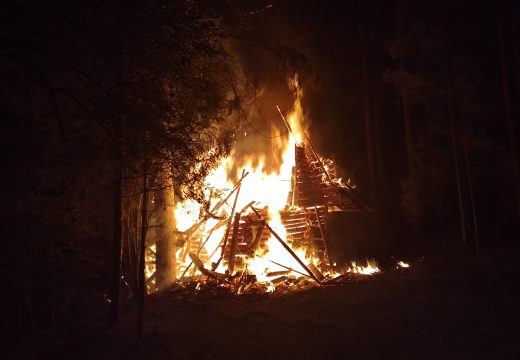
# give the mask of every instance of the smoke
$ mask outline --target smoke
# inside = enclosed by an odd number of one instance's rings
[[[236,161],[231,173],[236,174],[238,168],[253,155],[263,159],[267,172],[279,168],[282,154],[277,150],[278,142],[277,136],[286,134],[287,130],[276,109],[277,104],[286,115],[292,109],[296,93],[289,81],[297,74],[303,93],[302,106],[305,116],[303,125],[318,153],[337,161],[338,167],[348,169],[340,172],[342,176],[350,177],[363,167],[364,140],[358,85],[357,73],[353,72],[351,65],[357,61],[358,54],[345,50],[355,48],[356,34],[356,20],[350,11],[350,21],[341,17],[333,7],[325,9],[319,2],[287,1],[260,1],[244,2],[230,1],[234,15],[240,18],[240,36],[230,42],[229,51],[236,59],[241,72],[251,88],[251,94],[245,101],[247,118],[240,129],[235,146]],[[239,17],[259,9],[265,10],[250,16]],[[268,4],[273,5],[265,9]]]

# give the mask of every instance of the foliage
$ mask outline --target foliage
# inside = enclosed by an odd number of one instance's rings
[[[201,4],[188,1],[165,1],[161,0],[129,2],[33,0],[24,2],[10,1],[2,6],[0,68],[3,75],[0,80],[2,123],[2,156],[4,163],[2,195],[5,200],[1,210],[2,219],[14,226],[2,229],[3,238],[10,239],[3,254],[9,254],[3,263],[2,276],[21,301],[20,309],[13,313],[13,321],[21,323],[20,331],[34,333],[34,339],[72,324],[71,309],[91,301],[101,302],[106,288],[112,217],[112,185],[118,166],[122,166],[126,181],[130,182],[143,171],[143,162],[153,162],[158,169],[168,168],[182,196],[197,197],[202,178],[229,149],[233,139],[234,121],[232,114],[241,95],[239,88],[232,88],[235,64],[221,45],[219,34],[221,24],[206,15]]]

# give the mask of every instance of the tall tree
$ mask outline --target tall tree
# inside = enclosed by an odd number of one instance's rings
[[[137,2],[43,1],[31,0],[26,2],[8,1],[1,12],[0,101],[3,121],[8,125],[2,135],[6,169],[15,176],[4,194],[18,206],[5,215],[14,220],[27,219],[27,233],[17,235],[28,256],[18,260],[7,259],[13,279],[14,293],[19,294],[23,304],[39,302],[50,305],[39,307],[36,315],[32,305],[14,314],[39,319],[34,323],[19,318],[21,333],[31,326],[36,334],[50,334],[77,321],[77,317],[65,315],[84,304],[93,304],[104,295],[110,300],[109,322],[117,323],[120,281],[123,276],[133,279],[137,276],[121,271],[121,247],[130,238],[124,233],[138,222],[126,223],[129,198],[137,196],[129,190],[140,172],[137,165],[144,155],[160,163],[168,173],[170,188],[174,185],[179,197],[199,197],[202,180],[220,158],[228,152],[233,138],[233,113],[241,95],[230,92],[229,77],[236,67],[222,45],[221,36],[225,20],[208,16],[201,4],[181,0]],[[150,145],[146,150],[138,146],[146,134]],[[25,282],[14,281],[16,277],[28,278]],[[198,162],[206,166],[195,167]]]
[[[518,155],[518,149],[516,135],[515,123],[513,119],[513,101],[511,93],[511,81],[514,77],[514,74],[511,70],[508,61],[509,58],[507,48],[507,43],[505,38],[504,23],[507,23],[504,13],[506,10],[502,1],[500,1],[498,7],[498,11],[496,23],[497,30],[497,38],[499,53],[500,72],[502,87],[505,117],[509,146],[516,200],[518,225],[520,222],[520,165]]]

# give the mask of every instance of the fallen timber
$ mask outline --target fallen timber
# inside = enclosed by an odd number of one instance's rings
[[[217,280],[222,281],[228,282],[228,277],[226,274],[222,274],[205,268],[203,262],[194,253],[189,253],[189,256],[197,268],[202,274]]]
[[[357,196],[348,182],[344,184],[338,179],[335,166],[332,161],[319,156],[304,132],[304,142],[295,145],[295,163],[292,170],[291,182],[285,208],[279,211],[281,223],[284,227],[283,236],[274,225],[279,223],[272,223],[276,230],[269,224],[272,214],[267,207],[259,208],[252,202],[239,211],[235,210],[243,179],[248,174],[243,170],[242,176],[228,195],[209,211],[209,206],[204,210],[206,214],[203,219],[189,228],[184,236],[190,241],[194,238],[191,251],[187,248],[183,250],[184,257],[188,253],[192,261],[182,274],[181,279],[194,264],[207,280],[214,279],[218,282],[225,279],[238,292],[250,286],[252,277],[257,278],[248,271],[249,260],[256,257],[262,258],[286,270],[270,271],[277,268],[266,267],[264,274],[270,279],[259,283],[281,286],[288,286],[305,282],[320,285],[331,285],[349,282],[358,275],[332,275],[337,267],[330,255],[327,240],[327,221],[331,219],[328,214],[332,212],[349,212],[372,211]],[[208,258],[209,248],[199,256],[200,250],[205,247],[209,237],[202,241],[205,235],[198,231],[209,218],[221,220],[223,224],[227,224],[225,234]],[[298,270],[263,257],[269,250],[268,241],[278,242],[298,264]],[[235,194],[230,213],[224,220],[216,211]],[[295,135],[278,106],[277,108],[290,134]],[[210,265],[207,264],[218,250],[222,250],[217,260]],[[226,270],[219,273],[215,271],[222,262]],[[304,257],[296,253],[292,249],[305,252]],[[189,280],[197,273],[192,272]]]
[[[219,222],[211,229],[211,230],[206,239],[201,245],[199,248],[199,249],[195,255],[197,255],[198,256],[200,252],[204,247],[207,243],[211,237],[211,236],[216,229],[220,227],[224,224],[224,220],[223,220]],[[192,261],[186,268],[183,273],[180,277],[184,277],[193,264],[193,259]]]
[[[282,239],[269,225],[266,221],[265,226],[271,233],[281,244],[290,254],[300,265],[306,271],[307,271],[311,278],[313,278],[316,282],[320,283],[320,281],[312,272],[307,266],[294,252]],[[260,218],[261,218],[260,214],[259,213],[253,206],[250,207],[256,215]]]

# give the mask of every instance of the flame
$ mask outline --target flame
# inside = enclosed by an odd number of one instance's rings
[[[157,282],[154,276],[156,270],[156,244],[153,244],[146,250],[145,255],[145,275],[147,291],[150,292],[155,291]]]
[[[280,212],[286,205],[289,192],[292,170],[295,165],[295,145],[303,143],[305,127],[303,125],[304,116],[301,101],[303,93],[295,78],[296,96],[292,112],[288,115],[287,120],[292,130],[292,134],[289,138],[279,137],[274,137],[273,151],[282,151],[282,165],[277,169],[266,173],[265,158],[256,156],[246,159],[245,165],[234,174],[229,173],[236,158],[236,153],[234,148],[228,157],[224,159],[218,167],[209,174],[205,182],[209,197],[209,189],[220,189],[231,190],[235,185],[233,179],[240,179],[242,170],[248,173],[247,178],[242,182],[235,210],[240,211],[251,202],[261,200],[255,207],[268,209],[268,221],[271,228],[283,239],[286,234],[280,216]],[[267,242],[268,250],[267,255],[261,258],[257,257],[249,260],[246,265],[248,270],[257,275],[258,282],[268,281],[266,275],[268,271],[274,271],[283,270],[283,268],[274,264],[273,261],[284,265],[300,272],[304,272],[301,266],[283,247],[272,235]],[[188,200],[177,203],[174,211],[177,229],[181,231],[185,231],[198,221],[201,210],[201,205],[194,201]],[[213,233],[205,246],[206,250],[210,254],[217,250],[208,262],[215,262],[221,255],[221,251],[218,247],[225,233],[225,226]],[[201,233],[208,234],[218,221],[210,219],[202,226]],[[230,215],[234,195],[224,207],[226,216]],[[299,257],[304,258],[304,251],[296,251]],[[225,271],[221,264],[217,271]],[[186,258],[184,266],[188,265],[190,261]],[[279,130],[273,129],[275,133]]]
[[[372,275],[372,274],[380,272],[380,270],[374,260],[368,261],[367,259],[367,262],[365,266],[361,265],[358,265],[355,261],[351,262],[351,267],[348,268],[347,272],[356,273],[366,275]]]
[[[295,146],[304,144],[309,138],[307,134],[308,126],[305,120],[302,104],[303,92],[296,76],[291,83],[296,95],[292,110],[285,118],[291,131],[288,137],[280,136],[273,137],[272,151],[281,155],[282,162],[278,169],[268,171],[264,157],[256,155],[245,159],[245,164],[233,174],[232,169],[237,157],[236,151],[232,150],[229,156],[223,159],[219,166],[210,173],[205,180],[205,195],[207,199],[215,197],[215,192],[219,193],[220,199],[213,199],[210,208],[218,201],[222,200],[235,186],[236,180],[242,178],[242,171],[248,172],[247,176],[241,183],[236,205],[235,212],[239,212],[252,202],[257,209],[267,208],[268,214],[266,219],[269,225],[282,239],[286,239],[286,231],[279,213],[286,208],[291,185],[292,170],[295,165]],[[204,246],[199,245],[198,251],[207,268],[221,257],[222,244],[228,224],[215,230],[216,224],[232,215],[232,206],[235,194],[216,212],[220,219],[208,218],[200,227],[193,231],[193,226],[198,223],[205,212],[201,204],[191,200],[178,202],[173,210],[178,236],[195,231],[200,244],[204,241]],[[276,286],[270,282],[270,278],[267,273],[292,269],[291,276],[306,272],[300,265],[274,236],[270,236],[267,242],[267,251],[263,256],[258,255],[245,259],[244,266],[247,271],[255,275],[258,282],[265,283],[267,292],[273,292]],[[367,262],[367,266],[361,266],[353,262],[349,272],[369,275],[379,271],[375,262]],[[191,264],[190,256],[186,256],[191,244],[187,244],[177,252],[177,258],[181,263],[180,274]],[[300,259],[308,264],[318,264],[322,261],[306,255],[305,249],[292,249]],[[334,179],[338,186],[351,186],[349,178],[345,183],[340,179]],[[220,262],[217,272],[225,272],[224,263]],[[155,270],[147,267],[147,275],[152,275]],[[332,276],[336,273],[331,270],[324,276]],[[280,135],[279,131],[273,128],[273,134]],[[327,167],[331,161],[322,159]],[[195,273],[195,268],[187,275]],[[236,293],[243,291],[241,286]],[[275,264],[282,264],[284,267]]]
[[[397,268],[409,268],[410,266],[409,264],[402,261],[399,261],[397,264]]]

